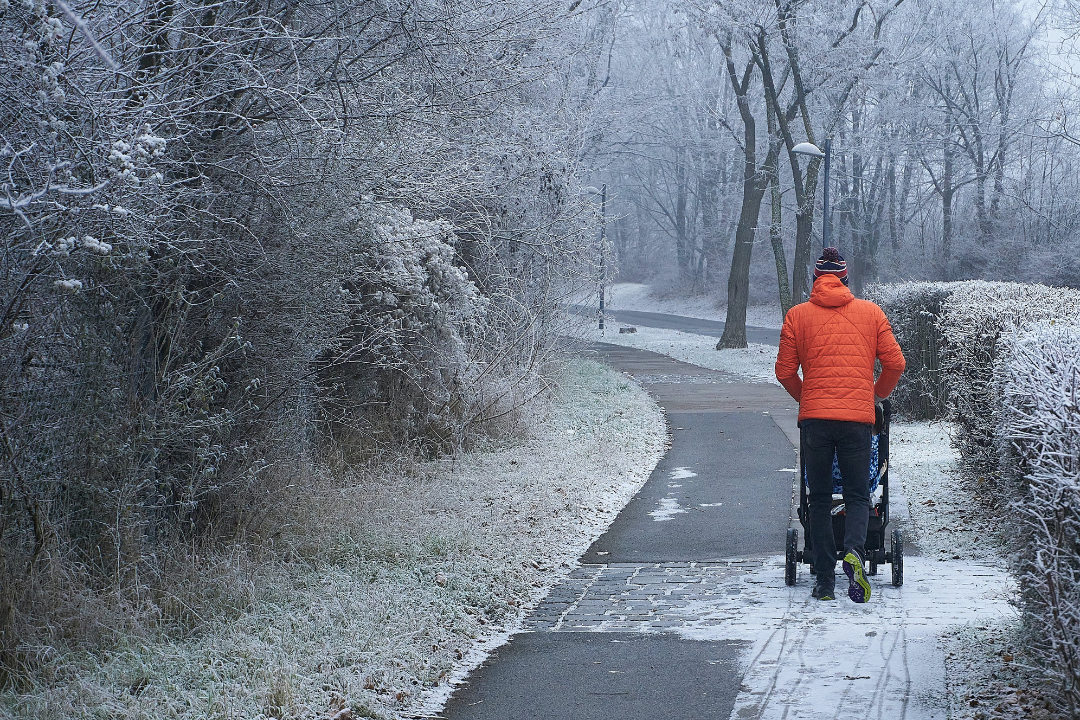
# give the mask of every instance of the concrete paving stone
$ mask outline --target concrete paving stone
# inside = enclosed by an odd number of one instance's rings
[[[560,611],[555,612],[536,612],[529,616],[539,621],[552,620],[556,620],[563,616],[564,612]]]
[[[584,587],[579,592],[554,595],[549,595],[543,599],[542,603],[549,604],[570,604],[577,601],[585,591]]]

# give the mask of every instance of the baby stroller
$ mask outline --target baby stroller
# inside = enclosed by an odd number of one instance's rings
[[[891,415],[891,402],[886,398],[878,408],[872,441],[870,483],[870,513],[865,546],[868,575],[877,575],[879,564],[890,563],[892,567],[892,585],[899,586],[903,585],[903,537],[900,528],[891,529],[891,549],[886,552],[885,539],[891,519],[889,504],[889,427]],[[798,551],[798,529],[790,528],[787,533],[785,573],[785,583],[790,586],[795,585],[797,564],[801,562],[811,564],[812,549],[810,527],[808,484],[801,450],[799,473],[800,500],[798,514],[805,536],[805,550]],[[846,515],[842,495],[841,476],[834,456],[833,467],[834,488],[832,512],[832,526],[837,548],[843,548]],[[838,550],[838,560],[843,558],[844,550]]]

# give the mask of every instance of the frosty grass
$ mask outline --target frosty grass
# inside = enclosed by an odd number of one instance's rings
[[[357,716],[394,717],[420,709],[432,687],[479,660],[477,648],[499,641],[570,567],[646,479],[665,449],[666,433],[662,412],[642,390],[611,369],[592,362],[573,362],[554,400],[533,405],[534,423],[526,440],[408,468],[400,475],[350,484],[314,501],[330,542],[311,548],[299,547],[294,560],[263,567],[250,577],[252,602],[239,617],[211,619],[186,639],[155,638],[132,643],[101,654],[55,657],[45,680],[21,693],[0,695],[0,715],[39,718],[96,717],[124,718],[327,717],[347,707]]]

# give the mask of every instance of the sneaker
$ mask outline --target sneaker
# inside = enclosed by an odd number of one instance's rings
[[[815,583],[814,587],[811,594],[813,598],[825,601],[830,601],[835,599],[835,595],[833,586],[826,586],[823,584]]]
[[[868,602],[871,596],[871,588],[866,578],[863,566],[863,554],[858,550],[853,548],[848,551],[843,560],[843,569],[849,580],[848,596],[854,603],[863,603]]]

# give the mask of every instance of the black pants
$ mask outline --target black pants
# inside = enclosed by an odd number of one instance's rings
[[[833,487],[832,462],[835,453],[842,478],[846,518],[845,525],[844,551],[854,548],[864,552],[869,514],[869,490],[872,425],[846,421],[808,419],[801,422],[804,458],[809,488],[809,508],[811,540],[813,547],[812,560],[818,583],[834,583],[837,550],[833,533],[831,511]]]

